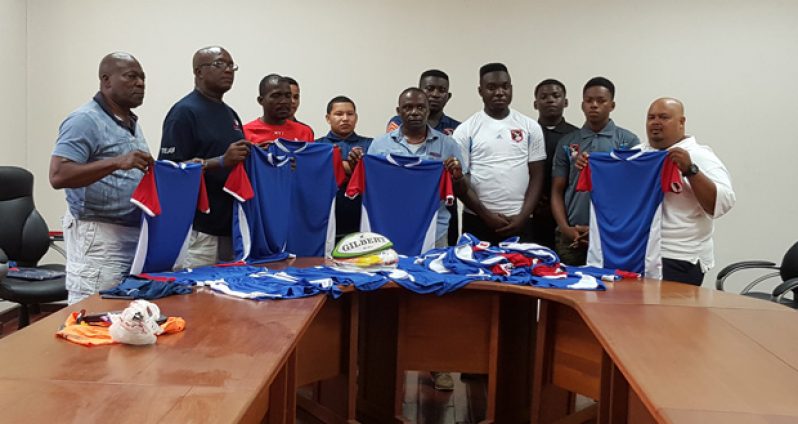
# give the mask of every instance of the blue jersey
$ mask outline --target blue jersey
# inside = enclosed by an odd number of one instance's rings
[[[245,161],[233,169],[224,189],[235,198],[233,218],[233,243],[236,259],[253,263],[282,260],[292,255],[308,257],[323,256],[331,252],[335,235],[334,202],[338,186],[343,180],[344,174],[339,150],[331,145],[278,140],[263,149],[253,148]]]
[[[408,157],[388,154],[384,157],[369,154],[363,157],[352,176],[346,193],[351,199],[362,193],[363,199],[361,221],[361,231],[372,231],[383,235],[393,242],[393,247],[398,253],[412,256],[433,248],[435,243],[437,215],[440,201],[445,200],[449,205],[454,201],[451,178],[440,161],[423,160],[416,157]]]
[[[151,166],[129,200],[144,211],[139,241],[131,269],[132,275],[144,272],[159,272],[172,270],[185,254],[196,210],[205,213],[209,212],[208,200],[205,190],[201,164],[179,164],[169,161],[157,161]]]
[[[665,192],[681,192],[681,175],[675,163],[669,159],[667,151],[643,152],[639,150],[615,150],[611,152],[591,153],[589,163],[580,174],[577,190],[591,192],[590,229],[587,265],[598,267],[618,269],[642,274],[650,278],[662,278],[660,243],[661,218],[662,212],[661,206]]]

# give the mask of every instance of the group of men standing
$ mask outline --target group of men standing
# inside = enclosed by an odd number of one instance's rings
[[[568,123],[562,115],[568,104],[565,84],[551,78],[535,86],[533,106],[539,112],[537,121],[511,108],[514,87],[507,67],[497,62],[480,67],[478,91],[484,107],[461,123],[443,113],[450,96],[448,75],[436,69],[422,73],[418,86],[402,90],[385,134],[373,140],[356,134],[357,116],[355,102],[342,95],[329,101],[325,115],[331,131],[314,141],[339,145],[349,175],[364,154],[398,154],[442,161],[453,177],[455,193],[463,203],[462,230],[494,244],[512,236],[554,248],[565,264],[585,264],[589,219],[589,194],[575,191],[576,181],[589,153],[640,146],[638,136],[616,125],[609,115],[614,110],[615,85],[604,77],[593,78],[583,86],[581,107],[586,120],[580,129]],[[128,271],[140,223],[129,197],[153,160],[132,109],[142,104],[146,77],[139,62],[128,53],[112,53],[103,58],[99,68],[100,90],[92,101],[71,113],[62,124],[51,161],[50,180],[54,188],[67,188],[68,210],[63,220],[67,250],[67,285],[71,303],[118,283]],[[194,53],[192,66],[196,89],[175,103],[165,118],[158,159],[203,163],[211,213],[196,215],[187,256],[180,267],[207,265],[232,259],[231,234],[232,199],[222,188],[232,166],[244,160],[253,146],[280,138],[313,142],[314,131],[294,118],[299,102],[299,85],[289,78],[270,73],[260,82],[258,100],[264,115],[245,124],[222,98],[232,87],[238,66],[224,47],[206,47]],[[711,221],[727,212],[735,202],[728,172],[712,151],[685,134],[684,106],[676,99],[659,99],[652,103],[647,118],[648,149],[666,150],[684,175],[686,193],[665,196],[662,235],[665,279],[700,285],[706,270],[713,265]],[[458,235],[458,210],[440,205],[436,246],[454,245]],[[343,189],[337,200],[338,234],[358,231],[360,202],[343,197]]]

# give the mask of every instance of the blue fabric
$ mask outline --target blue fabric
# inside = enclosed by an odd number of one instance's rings
[[[189,294],[193,289],[189,286],[178,284],[171,282],[155,281],[133,277],[129,277],[116,287],[109,289],[100,291],[101,296],[105,298],[145,299],[150,300],[157,299],[173,295]]]
[[[153,217],[142,213],[143,224],[136,257],[133,262],[133,273],[170,271],[174,268],[182,248],[189,235],[197,206],[200,184],[202,176],[202,166],[198,164],[184,164],[177,166],[171,162],[157,161],[154,165],[157,194],[161,209],[161,214]]]
[[[59,128],[59,134],[52,155],[64,158],[79,164],[84,164],[121,156],[136,151],[150,152],[138,122],[135,125],[133,133],[103,109],[102,105],[95,99],[83,105],[68,115]],[[128,201],[143,176],[143,172],[137,169],[130,170],[118,170],[85,187],[65,189],[69,211],[76,219],[100,221],[129,226],[140,225],[140,211]]]
[[[461,150],[458,144],[453,138],[431,128],[428,128],[427,138],[423,146],[416,153],[409,149],[409,144],[399,128],[375,139],[368,150],[367,154],[385,156],[389,154],[413,157],[419,157],[426,160],[444,161],[451,157],[455,157],[460,163],[464,163]],[[436,240],[447,234],[451,215],[445,204],[441,202],[438,209]]]
[[[158,159],[182,162],[196,158],[207,159],[217,158],[225,153],[230,144],[244,138],[241,121],[236,112],[225,103],[211,100],[195,90],[173,105],[164,119],[160,149]],[[232,199],[223,192],[223,187],[231,168],[214,168],[208,170],[205,175],[209,201],[211,211],[209,215],[196,212],[193,225],[194,230],[218,236],[229,236],[231,232]]]
[[[278,140],[264,149],[252,149],[244,163],[255,197],[245,202],[235,201],[236,212],[233,217],[233,242],[236,258],[253,263],[285,259],[290,254],[306,257],[324,257],[326,252],[328,229],[332,213],[333,201],[338,190],[333,165],[333,145]],[[245,251],[249,239],[249,252]]]
[[[616,150],[612,152],[616,157],[607,152],[598,152],[590,155],[589,160],[592,183],[591,198],[600,236],[604,267],[641,273],[645,272],[647,247],[653,219],[664,198],[661,179],[664,162],[667,158],[668,151],[655,151],[642,153],[638,150]]]
[[[361,165],[365,174],[365,191],[363,195],[363,206],[368,216],[369,230],[383,235],[393,242],[394,248],[398,253],[405,255],[416,255],[422,252],[426,235],[433,221],[436,209],[439,215],[437,222],[436,239],[445,234],[448,221],[448,212],[440,199],[440,182],[443,171],[443,164],[439,161],[421,160],[417,157],[397,156],[391,155],[390,160],[384,157],[369,154],[363,157]],[[447,214],[444,224],[441,224],[441,210]]]

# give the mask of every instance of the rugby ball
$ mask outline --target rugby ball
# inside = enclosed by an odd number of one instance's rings
[[[393,245],[389,239],[382,235],[370,232],[360,232],[350,234],[345,236],[337,243],[332,252],[332,258],[341,259],[353,258],[367,255],[391,248]]]

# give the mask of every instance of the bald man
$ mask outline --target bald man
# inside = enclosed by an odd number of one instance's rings
[[[159,159],[170,160],[178,162],[191,161],[204,163],[206,187],[210,206],[210,214],[196,213],[193,224],[187,254],[178,267],[185,268],[214,264],[232,259],[231,229],[232,225],[232,197],[223,192],[224,183],[232,167],[243,160],[249,152],[249,144],[244,138],[241,120],[234,110],[222,101],[224,94],[231,89],[238,66],[234,62],[229,52],[217,45],[198,50],[193,56],[192,64],[195,86],[194,90],[176,103],[169,111],[164,121]]]
[[[101,61],[98,72],[100,89],[93,99],[68,115],[61,125],[50,163],[49,180],[54,189],[65,189],[68,207],[62,221],[67,254],[66,285],[69,294],[68,301],[72,304],[100,290],[110,288],[118,284],[129,271],[138,239],[141,218],[139,210],[130,202],[130,197],[142,178],[147,167],[153,160],[135,114],[131,110],[141,105],[144,97],[145,75],[139,62],[129,53],[117,52],[106,55]]]
[[[682,102],[672,98],[662,98],[654,101],[648,110],[646,127],[648,138],[647,150],[668,150],[671,158],[683,174],[684,190],[680,193],[666,193],[663,204],[662,233],[663,279],[701,286],[705,272],[714,266],[714,252],[712,236],[714,227],[713,221],[727,213],[734,205],[736,200],[728,170],[708,146],[698,144],[695,137],[685,134],[686,119]]]

